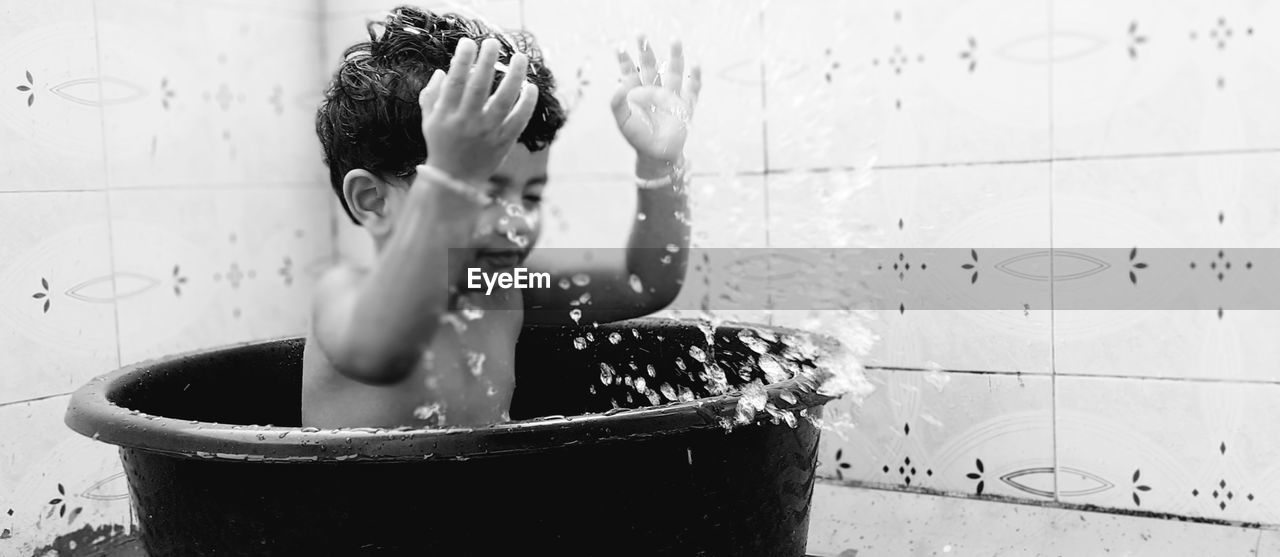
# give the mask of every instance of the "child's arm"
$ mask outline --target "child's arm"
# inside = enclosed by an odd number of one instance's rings
[[[656,58],[647,41],[640,38],[640,64],[638,68],[624,49],[617,54],[623,76],[612,103],[615,119],[624,137],[636,151],[637,212],[624,261],[605,262],[595,269],[573,269],[582,262],[558,261],[533,252],[529,270],[549,273],[556,279],[582,273],[590,280],[585,288],[525,289],[526,322],[567,323],[571,308],[581,309],[580,323],[616,321],[653,313],[668,305],[678,295],[685,276],[690,232],[683,149],[701,85],[700,70],[696,65],[686,80],[681,44],[674,42],[668,71],[659,76]],[[591,293],[590,303],[581,303],[583,291]]]
[[[486,195],[480,190],[512,146],[531,115],[537,99],[536,87],[523,81],[528,59],[520,53],[512,57],[511,70],[490,98],[489,93],[499,46],[496,40],[486,40],[477,60],[475,42],[465,39],[459,42],[448,73],[437,71],[420,95],[424,136],[429,150],[430,165],[420,166],[391,234],[370,271],[360,271],[345,266],[332,270],[321,280],[313,310],[314,338],[331,363],[343,375],[369,384],[393,384],[409,374],[434,336],[453,299],[452,287],[458,283]]]

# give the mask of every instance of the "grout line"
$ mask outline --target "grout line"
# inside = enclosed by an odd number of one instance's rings
[[[764,232],[765,248],[771,247],[769,180],[770,171],[768,147],[767,74],[764,54],[766,46],[766,40],[761,40],[759,44],[761,57],[760,66],[760,75],[762,151],[762,192],[764,211],[764,222],[762,226]],[[766,26],[765,10],[767,2],[760,4],[758,14],[759,35],[765,38]],[[775,318],[773,310],[772,287],[766,294],[765,307],[771,308],[767,315],[769,325],[774,325]],[[772,258],[766,258],[766,277],[772,277]]]
[[[1280,147],[1274,148],[1193,151],[1156,153],[1138,153],[1039,158],[1031,159],[1015,159],[957,162],[878,164],[870,169],[879,171],[904,170],[963,167],[1044,164],[1124,160],[1132,160],[1228,156],[1251,155],[1269,155],[1280,154]],[[692,176],[702,178],[724,176],[753,176],[795,174],[820,174],[866,170],[866,168],[854,166],[832,166],[826,167],[786,168],[768,167],[764,170],[751,170],[729,173],[703,172],[693,171]],[[561,175],[574,179],[607,179],[630,180],[629,175],[622,173],[602,172],[566,173]]]
[[[1049,190],[1049,221],[1048,226],[1050,255],[1049,260],[1050,282],[1049,286],[1050,304],[1050,342],[1051,404],[1051,425],[1054,501],[1062,502],[1059,481],[1059,458],[1057,376],[1056,363],[1056,283],[1054,247],[1054,208],[1055,164],[1052,159],[1055,152],[1054,86],[1055,80],[1053,57],[1054,39],[1054,0],[1047,0],[1047,33],[1049,37],[1046,49],[1050,62],[1048,66],[1048,154],[1050,159],[1048,184]]]
[[[1261,548],[1264,531],[1259,530],[1253,553],[1254,557],[1259,557]]]
[[[1091,504],[1072,503],[1050,500],[1031,499],[1012,496],[988,494],[980,495],[964,492],[956,492],[936,490],[912,486],[891,485],[855,480],[840,480],[823,477],[817,477],[817,483],[838,487],[913,494],[996,503],[1086,512],[1141,518],[1156,519],[1259,530],[1277,530],[1280,525],[1274,524],[1202,517],[1161,512],[1100,506]]]
[[[11,401],[0,403],[0,407],[10,406],[15,405],[41,401],[71,395],[71,392],[67,392],[63,393],[59,393],[37,397],[26,399]]]
[[[116,274],[116,254],[114,238],[114,223],[111,199],[111,183],[105,113],[105,106],[98,106],[100,133],[102,144],[102,169],[105,188],[103,195],[106,213],[109,268],[112,276],[112,301],[115,348],[117,359],[116,367],[120,367],[123,361],[121,345],[118,289],[115,278]],[[102,81],[103,56],[100,41],[100,33],[98,7],[98,0],[94,0],[91,6],[94,28],[94,45],[99,98],[105,100]]]
[[[894,366],[882,366],[868,365],[864,368],[868,370],[920,373],[932,373],[936,372],[971,375],[995,375],[1017,377],[1064,377],[1079,379],[1134,380],[1197,383],[1269,385],[1280,386],[1280,379],[1217,378],[1199,377],[1170,377],[1088,373],[1074,372],[1061,372],[1053,369],[1051,373],[1035,373],[1020,371],[998,370],[970,370],[939,368],[935,369],[925,368]]]

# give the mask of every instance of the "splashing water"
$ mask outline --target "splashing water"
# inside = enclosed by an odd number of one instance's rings
[[[584,338],[580,337],[573,338],[573,346],[578,350],[585,350],[588,346],[587,342]]]
[[[586,340],[589,342],[594,342],[595,340],[594,334],[591,332],[587,332],[585,336],[586,336]]]
[[[662,396],[669,401],[673,402],[677,400],[677,395],[675,389],[669,384],[664,383],[660,386],[659,390]]]
[[[757,412],[764,410],[768,400],[767,392],[763,384],[757,382],[753,382],[742,388],[737,404],[735,422],[737,425],[744,425],[752,422]]]
[[[414,411],[414,415],[416,419],[430,422],[437,426],[445,426],[445,421],[443,405],[437,402],[417,407]]]
[[[646,373],[652,378],[656,377],[656,371],[655,367],[651,364],[646,364]]]
[[[569,315],[575,324],[579,323],[582,313],[580,309],[575,308],[569,311]]]
[[[765,354],[769,349],[768,345],[751,333],[749,329],[742,329],[737,335],[740,341],[751,350],[759,354]]]
[[[572,276],[572,281],[574,285],[581,287],[587,286],[590,282],[590,276],[584,273],[578,273]]]
[[[631,288],[634,292],[639,294],[643,292],[643,285],[641,280],[636,274],[631,274],[629,278],[629,284]]]
[[[613,332],[609,334],[608,339],[610,343],[615,345],[620,343],[622,339],[621,334],[617,332]]]
[[[571,284],[570,280],[567,278],[561,278],[558,282],[558,286],[563,290],[567,290],[570,288]]]
[[[602,362],[599,363],[600,371],[600,375],[601,383],[607,385],[613,383],[615,376],[615,370],[609,364]]]

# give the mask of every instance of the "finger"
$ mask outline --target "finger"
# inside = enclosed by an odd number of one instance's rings
[[[674,93],[679,94],[682,88],[684,69],[684,57],[682,44],[678,41],[674,41],[671,47],[671,58],[667,70],[663,75],[662,82],[666,88]]]
[[[504,140],[514,142],[524,130],[536,106],[539,94],[537,86],[527,81],[515,106],[507,116],[502,125],[502,132]]]
[[[516,53],[511,58],[511,63],[497,89],[485,105],[484,110],[486,117],[496,124],[500,123],[511,110],[518,97],[525,82],[528,65],[528,56],[522,53]]]
[[[657,69],[657,62],[649,41],[642,36],[638,39],[640,47],[640,72],[641,84],[646,85],[656,85],[660,84]]]
[[[694,65],[689,78],[684,84],[681,96],[689,106],[689,112],[691,116],[694,111],[697,103],[701,88],[701,69],[699,65]]]
[[[462,98],[469,71],[474,62],[477,48],[473,40],[469,38],[463,38],[458,41],[453,58],[444,83],[439,102],[437,106],[443,110],[457,106]]]
[[[621,73],[619,84],[611,100],[611,107],[618,122],[624,122],[630,113],[630,109],[626,101],[627,93],[632,89],[640,85],[640,76],[636,66],[627,52],[623,49],[618,50],[618,60]]]
[[[468,112],[481,110],[489,96],[492,89],[495,68],[501,44],[496,38],[488,38],[483,41],[480,51],[475,63],[469,70],[467,84],[461,101],[460,110]]]
[[[424,119],[431,112],[435,110],[437,101],[439,100],[442,86],[446,73],[438,69],[433,73],[426,86],[420,91],[419,102]]]

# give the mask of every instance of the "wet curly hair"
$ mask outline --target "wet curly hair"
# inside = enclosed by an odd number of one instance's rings
[[[480,21],[453,13],[439,14],[404,5],[390,11],[383,21],[371,21],[366,25],[370,39],[347,48],[317,112],[316,125],[332,187],[351,221],[359,224],[343,196],[343,179],[350,170],[363,169],[382,176],[409,177],[428,155],[421,129],[421,112],[418,95],[436,69],[447,71],[458,41],[469,37],[478,43],[492,36],[501,43],[499,60],[507,66],[514,51],[525,52],[530,61],[526,79],[539,87],[535,111],[518,141],[533,152],[548,147],[567,118],[564,109],[555,96],[555,82],[532,35],[523,31],[507,31],[491,27]],[[495,72],[493,88],[499,84],[503,74]]]

